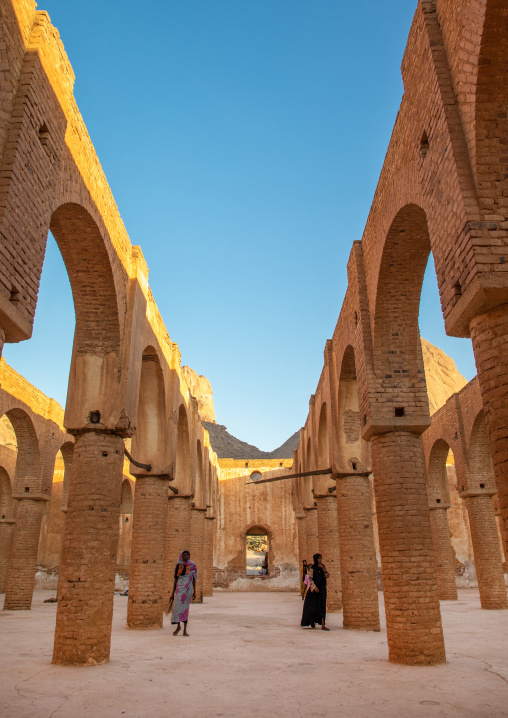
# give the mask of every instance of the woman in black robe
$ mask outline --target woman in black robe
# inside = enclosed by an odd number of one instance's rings
[[[314,629],[316,623],[321,625],[322,630],[329,630],[325,624],[326,617],[327,579],[329,575],[323,562],[321,554],[314,554],[313,558],[314,562],[312,566],[312,576],[310,580],[310,586],[305,598],[301,623],[302,627],[309,626]]]

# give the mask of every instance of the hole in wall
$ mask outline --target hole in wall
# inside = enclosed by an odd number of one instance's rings
[[[427,131],[424,131],[421,138],[420,143],[420,153],[423,159],[425,159],[430,147],[428,136],[426,132]]]
[[[395,407],[394,411],[395,417],[403,417],[405,414],[405,408],[403,407]]]
[[[40,127],[38,132],[39,138],[41,145],[45,147],[48,146],[49,142],[50,135],[48,127],[47,127],[46,123],[43,123]]]

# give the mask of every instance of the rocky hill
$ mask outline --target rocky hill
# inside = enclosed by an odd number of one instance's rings
[[[431,344],[426,340],[422,338],[422,346],[424,365],[426,377],[430,414],[435,413],[448,399],[453,394],[459,391],[469,382],[459,373],[453,360],[440,349]]]
[[[213,391],[209,381],[204,375],[199,375],[191,368],[183,365],[182,369],[186,382],[192,395],[198,401],[198,409],[200,417],[203,422],[216,423],[213,400]]]

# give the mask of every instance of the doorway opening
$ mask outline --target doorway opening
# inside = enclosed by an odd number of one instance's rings
[[[263,527],[254,527],[247,532],[246,539],[246,576],[265,576],[269,574],[269,545],[268,532]]]

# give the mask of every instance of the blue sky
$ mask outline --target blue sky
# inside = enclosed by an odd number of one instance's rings
[[[211,379],[217,419],[239,438],[268,451],[276,447],[303,424],[322,368],[324,343],[333,332],[346,288],[346,265],[352,241],[361,237],[402,95],[400,64],[416,2],[409,0],[340,2],[335,0],[159,0],[148,3],[89,0],[79,6],[67,0],[40,0],[39,9],[48,11],[61,36],[76,75],[75,95],[132,241],[141,246],[150,269],[150,285],[172,340],[179,344],[183,362]],[[54,240],[49,240],[32,340],[5,347],[5,359],[43,391],[64,404],[74,328],[72,297],[64,266]],[[420,319],[421,335],[447,352],[468,380],[476,374],[470,341],[445,337],[434,271],[431,266],[424,281]]]

